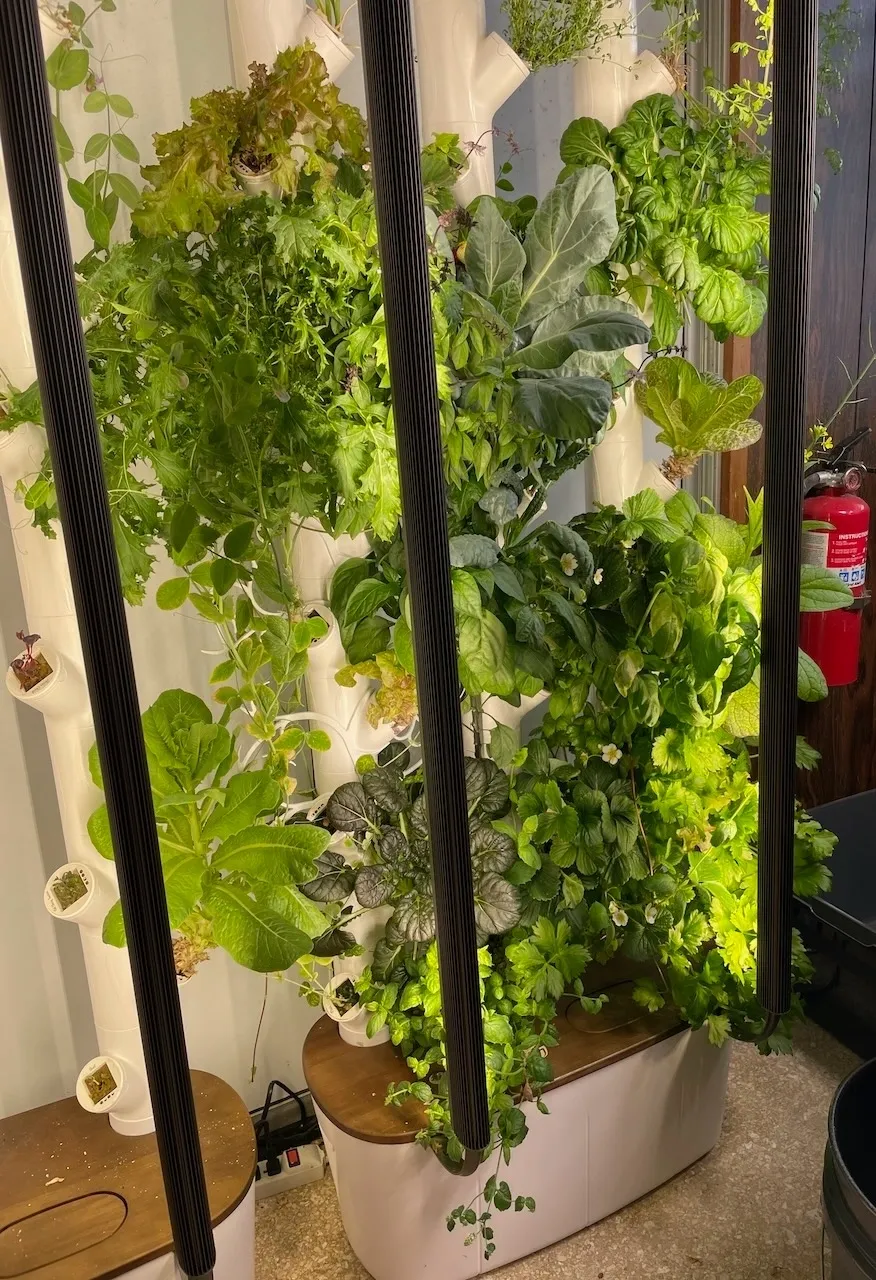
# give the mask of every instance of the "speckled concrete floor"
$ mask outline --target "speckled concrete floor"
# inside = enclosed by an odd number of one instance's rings
[[[764,1060],[749,1046],[734,1047],[729,1098],[722,1139],[712,1154],[669,1184],[615,1216],[539,1254],[491,1274],[498,1280],[699,1280],[815,1280],[821,1277],[820,1181],[828,1106],[837,1084],[857,1060],[814,1025],[800,1032],[794,1057]],[[332,1181],[326,1181],[263,1202],[257,1216],[257,1280],[369,1280],[344,1237]]]

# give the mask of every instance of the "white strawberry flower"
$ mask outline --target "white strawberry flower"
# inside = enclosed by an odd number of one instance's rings
[[[604,577],[604,571],[602,567],[595,569],[593,580],[595,585],[601,585],[603,581]]]
[[[567,576],[573,576],[578,568],[578,562],[575,556],[571,553],[566,553],[560,557],[560,564],[563,571]]]
[[[623,752],[613,743],[601,745],[601,757],[603,761],[613,766],[618,764],[623,756]]]
[[[625,927],[628,923],[629,918],[625,910],[616,903],[612,902],[610,908],[610,912],[611,918],[616,927],[620,928]]]
[[[658,915],[659,909],[656,903],[650,903],[645,909],[644,915],[647,923],[652,925],[656,922]]]

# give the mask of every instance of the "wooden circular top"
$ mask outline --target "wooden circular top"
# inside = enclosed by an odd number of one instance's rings
[[[112,1131],[107,1117],[88,1114],[71,1098],[0,1121],[0,1279],[38,1274],[40,1280],[108,1280],[171,1251],[172,1242],[155,1136],[124,1137]],[[212,1219],[215,1227],[243,1201],[254,1178],[256,1153],[252,1122],[240,1098],[229,1085],[210,1074],[195,1071],[192,1078]]]
[[[362,1049],[342,1042],[335,1022],[324,1016],[311,1028],[304,1045],[303,1062],[306,1081],[316,1104],[332,1123],[355,1138],[379,1144],[413,1143],[418,1131],[427,1125],[424,1106],[408,1098],[402,1107],[384,1105],[389,1084],[415,1079],[391,1043]],[[590,989],[609,993],[609,1002],[599,1015],[587,1015],[576,1002],[563,1010],[558,1018],[559,1044],[549,1052],[555,1076],[547,1092],[627,1057],[685,1029],[676,1011],[667,1008],[651,1016],[632,1000],[632,985],[627,964],[588,974]]]

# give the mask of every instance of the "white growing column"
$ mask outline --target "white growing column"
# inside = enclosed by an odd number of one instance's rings
[[[115,868],[94,850],[87,832],[87,820],[103,798],[89,776],[87,757],[95,736],[63,538],[50,540],[31,524],[29,515],[15,496],[16,484],[39,469],[45,449],[44,433],[36,427],[25,426],[0,437],[0,467],[30,630],[44,637],[37,647],[45,656],[53,672],[27,693],[7,668],[6,688],[15,698],[43,713],[69,863],[49,878],[45,902],[54,918],[79,923],[99,1049],[102,1057],[84,1066],[80,1080],[106,1060],[118,1086],[99,1109],[109,1112],[111,1124],[118,1132],[131,1135],[151,1132],[153,1124],[128,955],[127,951],[103,945],[101,934],[102,919],[118,896]],[[88,892],[65,910],[54,894],[54,883],[68,870],[80,876]],[[10,308],[2,307],[3,321],[10,320]]]
[[[467,204],[477,196],[495,192],[495,168],[492,130],[495,113],[529,75],[529,68],[500,35],[487,32],[484,0],[414,0],[423,142],[428,142],[435,132],[457,133],[464,149],[472,147],[468,168],[457,185],[456,194],[461,204]]]
[[[610,38],[590,56],[579,60],[574,67],[574,104],[576,116],[588,116],[598,119],[609,129],[616,127],[635,103],[656,92],[674,94],[677,86],[671,72],[652,51],[639,52],[634,3],[624,0],[617,17],[624,27],[624,33]],[[631,388],[613,404],[616,420],[603,441],[592,453],[591,474],[594,501],[619,506],[627,498],[644,488],[657,488],[663,498],[675,491],[661,475],[658,468],[644,459],[644,417]],[[644,356],[644,347],[634,347],[626,353],[637,366]]]
[[[229,0],[228,9],[235,79],[238,86],[243,87],[249,82],[248,66],[255,61],[271,67],[279,51],[310,41],[324,60],[330,79],[335,81],[352,61],[354,54],[341,37],[316,10],[308,6],[306,0]]]

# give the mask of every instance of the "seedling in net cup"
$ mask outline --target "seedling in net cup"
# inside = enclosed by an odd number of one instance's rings
[[[16,636],[25,646],[25,652],[13,660],[10,665],[22,689],[26,692],[30,692],[47,677],[52,674],[52,668],[45,656],[41,653],[34,653],[34,647],[41,638],[39,634],[26,634],[22,631],[17,631]]]

